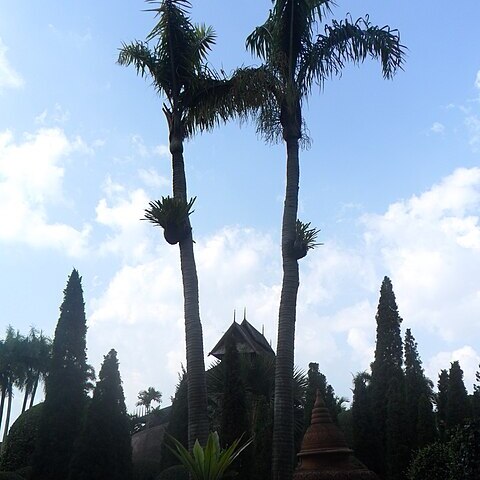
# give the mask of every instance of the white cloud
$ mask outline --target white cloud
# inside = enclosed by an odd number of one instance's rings
[[[144,212],[148,205],[149,200],[143,188],[128,191],[121,185],[114,183],[108,176],[104,186],[105,197],[100,199],[96,207],[96,222],[110,228],[113,234],[108,236],[100,245],[100,253],[104,254],[109,253],[121,254],[126,259],[134,263],[147,259],[150,255],[149,251],[151,244],[146,228],[151,228],[147,223],[141,220],[144,216]]]
[[[0,37],[0,92],[5,89],[10,88],[19,88],[23,86],[25,82],[19,73],[17,73],[10,63],[7,57],[7,53],[8,49]]]
[[[70,115],[69,111],[64,109],[60,104],[56,103],[52,110],[46,109],[40,114],[35,118],[35,123],[42,125],[53,124],[62,124],[66,123],[69,119]]]
[[[445,131],[445,127],[442,123],[438,122],[434,122],[430,128],[430,131],[437,134],[443,134]]]
[[[476,75],[475,82],[474,84],[477,89],[480,89],[480,70],[478,71],[477,71]]]
[[[427,375],[433,380],[435,385],[437,384],[439,371],[443,369],[449,370],[451,362],[458,361],[464,373],[464,382],[466,387],[469,392],[473,392],[473,385],[476,384],[475,377],[475,372],[479,370],[480,359],[480,355],[474,348],[469,345],[464,345],[464,346],[455,350],[450,352],[442,351],[433,356],[427,363],[425,368]]]
[[[48,217],[47,206],[64,202],[63,193],[64,162],[72,152],[84,149],[84,145],[80,138],[68,139],[61,129],[42,129],[33,134],[25,134],[22,143],[16,143],[13,134],[9,131],[0,132],[0,216],[2,220],[2,227],[0,231],[0,240],[11,242],[18,242],[37,247],[52,247],[66,251],[69,255],[78,256],[85,252],[91,227],[84,225],[80,231],[66,224],[51,221]]]
[[[480,119],[477,115],[473,114],[468,114],[465,118],[464,122],[467,129],[467,132],[469,136],[469,143],[471,147],[474,152],[478,152],[480,145]]]
[[[368,368],[373,359],[376,326],[375,317],[379,287],[384,274],[392,278],[404,329],[411,328],[417,339],[429,339],[425,344],[418,342],[427,372],[434,381],[440,368],[448,368],[452,358],[459,357],[468,382],[474,375],[478,354],[464,345],[466,335],[474,346],[479,342],[478,313],[480,309],[480,290],[477,279],[480,268],[480,229],[477,216],[480,206],[480,168],[457,170],[423,193],[390,205],[383,215],[363,215],[359,226],[364,230],[364,242],[347,248],[329,239],[300,262],[300,284],[297,315],[295,364],[306,369],[309,362],[316,361],[340,395],[350,395],[351,373]],[[121,351],[122,373],[133,382],[126,395],[133,404],[136,391],[149,385],[159,386],[167,399],[172,393],[184,355],[183,308],[178,248],[163,243],[161,230],[150,227],[137,238],[144,237],[145,244],[144,255],[137,258],[124,256],[125,264],[92,303],[90,335],[94,338],[110,338],[109,342]],[[266,338],[276,344],[278,310],[282,276],[278,241],[261,232],[249,228],[227,227],[207,237],[196,238],[195,252],[200,284],[200,303],[206,355],[231,323],[234,308],[240,321],[245,306],[248,320],[260,330],[264,325]],[[130,191],[110,181],[106,185],[106,203],[96,211],[104,226],[128,236],[138,228],[136,208],[140,209],[142,191]],[[101,340],[105,353],[109,347]]]
[[[164,176],[160,175],[153,167],[148,169],[142,169],[138,171],[138,175],[140,179],[146,186],[151,187],[157,188],[162,187],[166,187],[170,185],[170,180]]]
[[[477,217],[480,206],[480,168],[459,169],[423,194],[391,205],[384,215],[366,215],[363,219],[366,230],[366,240],[369,247],[380,253],[387,272],[393,277],[401,312],[410,325],[429,330],[444,339],[453,342],[469,334],[475,334],[478,321],[476,312],[480,310],[480,292],[476,279],[480,266],[480,228]]]

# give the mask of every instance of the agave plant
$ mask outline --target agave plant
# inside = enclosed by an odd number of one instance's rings
[[[217,432],[211,432],[208,437],[206,446],[202,448],[197,440],[194,445],[192,454],[179,441],[172,437],[169,437],[175,447],[170,449],[187,469],[192,480],[219,480],[223,478],[228,468],[241,453],[249,446],[253,439],[248,440],[245,444],[239,447],[241,438],[235,440],[229,447],[222,451],[220,446],[219,437]]]
[[[167,196],[160,199],[162,200],[153,201],[149,203],[149,208],[145,210],[145,219],[158,226],[161,226],[164,230],[164,235],[165,239],[169,244],[174,245],[180,242],[187,237],[191,230],[188,218],[193,211],[191,209],[197,197],[191,198],[187,203],[179,198],[174,198]]]
[[[294,257],[298,260],[306,256],[308,250],[315,248],[317,246],[322,245],[322,243],[316,243],[317,238],[320,230],[315,228],[310,228],[311,222],[305,223],[297,219],[296,224],[296,233],[295,238],[292,249],[292,253]]]

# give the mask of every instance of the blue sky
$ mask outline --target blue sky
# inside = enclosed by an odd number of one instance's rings
[[[302,261],[298,312],[296,364],[305,369],[315,360],[340,395],[350,396],[351,374],[368,368],[373,356],[377,297],[383,275],[391,276],[404,328],[411,327],[428,375],[433,379],[455,359],[460,359],[469,391],[480,360],[479,334],[480,200],[480,69],[476,21],[480,6],[472,0],[453,10],[427,0],[408,9],[404,2],[340,1],[333,18],[369,14],[372,23],[397,27],[408,50],[405,67],[392,81],[384,81],[377,62],[347,67],[341,77],[313,90],[304,112],[313,144],[301,157],[300,218],[322,229],[323,245]],[[108,349],[117,348],[129,410],[133,408],[138,391],[152,385],[162,391],[167,405],[184,357],[181,287],[177,249],[164,244],[160,231],[139,220],[149,201],[170,193],[170,167],[161,101],[147,82],[115,63],[121,43],[144,38],[155,23],[144,2],[57,2],[47,0],[39,4],[0,1],[0,331],[10,324],[25,334],[31,324],[53,335],[66,279],[74,266],[82,274],[88,320],[88,356],[97,371]],[[185,147],[189,193],[198,197],[193,218],[206,354],[231,323],[234,309],[247,311],[248,320],[276,344],[276,323],[281,275],[279,236],[285,169],[283,145],[265,145],[251,126],[233,123],[193,139]],[[213,0],[193,2],[192,20],[213,25],[219,38],[210,58],[212,65],[230,71],[237,66],[257,63],[244,49],[245,36],[265,19],[271,2],[256,0],[227,3]]]

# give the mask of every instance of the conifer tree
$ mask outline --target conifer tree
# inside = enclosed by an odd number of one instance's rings
[[[220,434],[220,441],[225,448],[233,444],[233,442],[243,436],[243,441],[247,440],[250,436],[250,432],[245,391],[245,387],[242,378],[240,359],[238,351],[234,340],[232,336],[228,336],[225,345],[225,354],[222,359],[223,377],[223,393],[221,405]],[[252,447],[249,447],[235,462],[233,469],[238,472],[240,478],[250,478],[250,471]]]
[[[112,349],[105,357],[99,376],[99,380],[95,388],[92,399],[88,408],[82,431],[72,460],[69,480],[131,480],[132,475],[131,442],[123,389],[119,371],[116,351]]]
[[[474,420],[480,423],[480,370],[476,372],[476,384],[474,385],[473,402],[473,416]]]
[[[368,467],[371,469],[375,467],[375,459],[374,450],[376,443],[372,429],[372,424],[371,391],[369,387],[370,375],[366,372],[360,372],[354,376],[353,385],[354,383],[352,407],[353,435],[355,455]]]
[[[68,476],[68,471],[73,452],[74,444],[79,434],[85,407],[88,371],[86,361],[86,322],[81,278],[75,268],[69,277],[64,294],[64,299],[60,309],[60,315],[55,332],[50,372],[46,380],[46,389],[45,400],[39,427],[38,440],[33,463],[33,480],[65,480]]]
[[[245,388],[243,384],[239,355],[234,339],[230,335],[225,342],[225,354],[222,359],[223,375],[223,392],[221,412],[220,440],[225,447],[230,446],[237,439],[243,435],[248,437],[249,433],[249,426],[245,394]]]
[[[467,418],[471,417],[471,412],[468,394],[463,381],[463,372],[458,361],[451,362],[451,367],[449,373],[449,380],[447,397],[446,420],[446,427],[449,429],[462,425]]]
[[[446,426],[447,405],[449,382],[449,375],[447,370],[444,369],[440,371],[438,383],[437,385],[438,391],[436,398],[437,413],[436,417],[437,429],[441,440],[445,440]]]
[[[380,296],[376,318],[377,327],[375,357],[371,367],[372,372],[371,381],[372,415],[372,426],[375,432],[376,445],[374,449],[375,464],[372,468],[381,476],[386,476],[386,466],[385,462],[386,456],[386,425],[389,383],[394,378],[403,384],[403,375],[402,366],[403,360],[402,341],[400,331],[400,324],[402,320],[399,314],[391,281],[388,277],[384,277],[380,291]]]
[[[407,445],[406,428],[406,421],[405,394],[403,381],[397,377],[393,377],[389,383],[389,387],[387,395],[388,400],[387,407],[387,416],[385,424],[386,442],[386,468],[388,480],[403,480],[408,465],[409,455],[409,449]]]
[[[311,422],[311,418],[313,407],[315,402],[317,389],[320,390],[320,393],[328,409],[332,419],[336,424],[338,421],[338,416],[336,399],[333,387],[328,383],[325,375],[319,371],[319,364],[313,362],[309,364],[309,369],[307,375],[307,384],[305,396],[304,417],[304,430],[305,432]]]
[[[426,378],[418,352],[417,345],[410,329],[406,329],[404,345],[405,363],[405,383],[406,405],[406,430],[407,438],[410,451],[416,450],[419,446],[417,443],[417,434],[419,406],[420,399],[423,395],[425,400],[429,401],[432,396],[432,384],[430,380]],[[421,421],[427,421],[428,414],[428,405],[422,405],[423,412],[426,416]],[[422,428],[428,428],[425,424]]]
[[[433,412],[431,400],[426,394],[422,394],[418,402],[418,407],[416,431],[416,435],[415,444],[417,449],[421,449],[434,442],[436,438],[435,417]]]

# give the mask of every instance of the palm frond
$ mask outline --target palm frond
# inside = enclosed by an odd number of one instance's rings
[[[213,28],[204,24],[200,24],[195,26],[195,35],[197,40],[196,45],[196,49],[198,53],[200,63],[206,61],[207,55],[211,48],[216,42],[216,34]]]
[[[314,82],[322,84],[325,79],[331,76],[340,74],[346,62],[361,63],[368,57],[381,60],[384,78],[391,78],[398,69],[402,69],[405,52],[405,48],[400,42],[399,30],[391,29],[388,25],[380,28],[371,24],[368,15],[364,18],[360,18],[353,22],[348,18],[340,22],[333,20],[331,26],[325,26],[325,33],[318,35],[317,40],[305,54],[302,60],[297,82],[305,85],[307,91]]]

